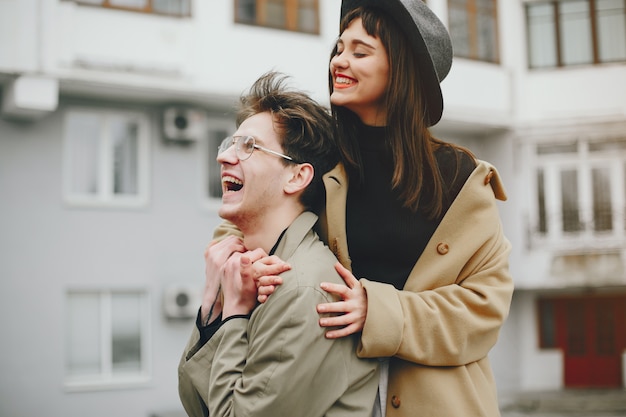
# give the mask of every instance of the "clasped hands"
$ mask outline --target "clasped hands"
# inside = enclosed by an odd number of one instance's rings
[[[262,248],[248,251],[239,237],[230,236],[222,240],[211,242],[204,251],[206,280],[201,309],[201,321],[206,324],[213,322],[221,313],[223,319],[236,315],[249,315],[258,303],[266,302],[283,280],[279,274],[290,269],[290,265],[274,255],[268,256]],[[364,325],[367,311],[367,296],[363,287],[350,271],[337,262],[335,268],[344,281],[346,285],[323,282],[320,287],[329,293],[336,295],[341,301],[317,304],[317,312],[322,315],[319,321],[320,326],[333,328],[326,333],[326,337],[332,339],[346,336],[361,331]]]

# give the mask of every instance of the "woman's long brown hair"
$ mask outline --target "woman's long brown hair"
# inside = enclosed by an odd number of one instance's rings
[[[473,156],[469,150],[440,140],[430,135],[425,108],[426,104],[422,94],[420,75],[415,61],[417,57],[406,37],[392,18],[380,10],[367,8],[357,8],[346,14],[340,25],[341,34],[353,20],[360,17],[365,31],[371,36],[378,37],[386,48],[390,70],[389,86],[383,103],[387,112],[386,134],[393,157],[394,167],[391,187],[399,192],[399,197],[405,207],[415,212],[419,210],[432,219],[440,217],[443,211],[445,195],[443,182],[435,157],[434,151],[441,146],[449,146]],[[348,109],[330,104],[339,135],[338,144],[342,158],[351,178],[359,181],[363,176],[357,132],[357,127],[360,123],[358,116]],[[333,90],[333,75],[329,73],[329,86],[331,94]],[[335,46],[330,59],[338,52]],[[457,159],[457,170],[460,165]]]

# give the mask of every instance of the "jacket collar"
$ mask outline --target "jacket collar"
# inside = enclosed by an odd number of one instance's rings
[[[290,258],[296,250],[307,234],[313,227],[318,220],[318,216],[311,212],[305,211],[296,218],[283,234],[276,247],[275,254],[285,261]]]

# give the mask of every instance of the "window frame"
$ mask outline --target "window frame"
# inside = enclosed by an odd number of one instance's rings
[[[193,3],[192,0],[181,0],[179,1],[187,3],[188,13],[173,13],[163,12],[155,9],[153,5],[154,0],[145,0],[147,4],[143,7],[135,7],[112,4],[112,0],[102,0],[100,4],[98,4],[85,0],[71,0],[82,6],[99,7],[103,8],[148,14],[173,17],[179,17],[184,18],[192,16],[192,7]]]
[[[480,56],[480,48],[481,38],[478,33],[479,27],[478,21],[481,15],[477,2],[480,0],[448,0],[448,22],[453,44],[455,44],[454,36],[453,23],[450,18],[451,11],[457,9],[461,10],[461,7],[456,7],[456,3],[465,2],[465,14],[468,26],[467,31],[469,53],[466,55],[460,53],[458,48],[453,48],[455,57],[496,64],[500,64],[501,56],[500,52],[498,8],[498,0],[491,0],[493,11],[492,9],[491,21],[494,27],[493,52],[494,59],[490,59]]]
[[[147,206],[150,198],[150,151],[151,147],[150,138],[150,124],[148,115],[137,111],[128,111],[112,110],[104,108],[76,107],[70,107],[64,112],[63,125],[63,194],[64,202],[71,207],[94,208],[114,208],[139,209]],[[96,193],[91,194],[72,191],[72,171],[75,155],[68,126],[70,117],[81,114],[99,118],[100,122],[97,157],[101,167],[97,173],[97,181],[98,189]],[[111,144],[107,126],[116,118],[120,118],[136,122],[138,128],[137,143],[137,193],[133,195],[116,195],[112,188],[114,184],[111,180],[114,170],[113,165],[115,161],[111,155]]]
[[[538,154],[538,148],[547,144],[558,144],[559,141],[548,141],[531,145],[534,160],[531,177],[532,202],[529,219],[529,234],[531,247],[546,246],[557,248],[561,252],[584,250],[597,248],[610,249],[621,248],[626,242],[626,138],[622,133],[597,137],[579,137],[559,140],[561,144],[576,144],[576,152]],[[578,179],[577,187],[578,201],[577,210],[580,216],[581,230],[566,231],[560,217],[562,211],[561,190],[561,174],[568,170],[576,170]],[[608,171],[611,209],[611,229],[597,230],[595,207],[596,201],[593,180],[594,170],[600,168]],[[590,150],[594,145],[619,141],[618,149],[609,149],[598,151]],[[540,171],[543,176],[543,194],[538,180]]]
[[[270,25],[266,20],[267,12],[266,10],[268,3],[273,0],[254,0],[256,13],[255,12],[254,21],[242,18],[239,13],[241,0],[234,0],[234,23],[273,29],[283,30],[305,34],[316,35],[320,35],[320,22],[321,18],[320,13],[319,0],[313,0],[313,8],[316,15],[316,19],[315,28],[311,31],[305,31],[298,27],[298,12],[300,11],[299,0],[284,0],[285,10],[285,26]]]
[[[591,61],[582,63],[569,63],[565,62],[564,42],[561,28],[563,24],[560,11],[560,4],[568,0],[527,0],[524,4],[528,68],[532,70],[596,65],[626,62],[626,55],[624,58],[601,60],[600,53],[602,45],[600,38],[600,23],[598,20],[598,11],[596,8],[596,0],[578,0],[585,3],[588,7],[586,17],[589,23],[590,41],[591,48],[590,55]],[[554,42],[553,51],[556,56],[551,56],[554,60],[555,64],[533,64],[532,53],[533,44],[532,40],[533,36],[530,23],[530,8],[539,5],[552,6],[552,38]],[[625,14],[626,16],[626,1],[624,1]]]
[[[66,345],[64,351],[64,389],[69,392],[84,391],[95,391],[146,386],[152,379],[152,351],[151,296],[147,289],[138,288],[112,289],[93,289],[73,288],[67,290],[65,296],[67,310],[71,295],[97,295],[99,316],[98,330],[101,337],[100,342],[100,371],[84,375],[71,375],[68,362],[69,347],[66,343],[72,329],[66,326],[65,341]],[[114,294],[137,294],[140,305],[140,370],[135,373],[130,372],[115,374],[112,369],[112,305],[111,301]],[[66,311],[65,321],[67,318],[70,311]]]

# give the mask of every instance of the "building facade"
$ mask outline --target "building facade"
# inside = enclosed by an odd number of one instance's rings
[[[292,83],[326,104],[328,56],[338,34],[339,0],[0,0],[0,313],[4,338],[0,352],[0,416],[27,417],[44,412],[55,415],[180,416],[176,368],[196,313],[203,284],[203,250],[219,221],[220,181],[214,154],[221,139],[235,128],[233,109],[237,98],[261,73],[276,69],[292,76]],[[511,312],[491,357],[503,404],[518,391],[553,390],[582,387],[625,388],[626,365],[626,0],[427,0],[452,33],[456,61],[442,86],[445,100],[443,119],[432,131],[440,138],[469,147],[476,155],[497,165],[510,198],[500,206],[505,231],[512,243],[511,268],[516,286]]]

